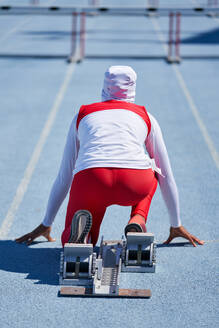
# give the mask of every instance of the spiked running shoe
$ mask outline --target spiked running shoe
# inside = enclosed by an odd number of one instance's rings
[[[71,225],[71,230],[69,240],[68,242],[71,243],[86,243],[86,238],[88,235],[90,231],[92,224],[92,216],[90,212],[86,210],[78,210],[74,215]]]
[[[141,225],[137,223],[130,223],[128,224],[127,224],[124,231],[124,232],[126,236],[128,232],[145,232]]]

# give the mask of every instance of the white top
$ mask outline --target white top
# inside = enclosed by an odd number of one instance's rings
[[[75,167],[74,174],[87,168],[94,167],[110,167],[129,168],[146,169],[151,168],[151,159],[145,152],[144,146],[143,146],[147,136],[148,129],[146,124],[142,118],[137,114],[131,111],[122,109],[114,109],[112,110],[104,110],[92,113],[84,117],[80,122],[77,136],[80,141],[80,147],[78,152],[78,156]]]
[[[77,131],[76,127],[77,115],[74,118],[70,127],[59,172],[51,190],[46,213],[42,224],[46,226],[51,226],[58,211],[70,188],[74,174],[88,168],[95,167],[113,167],[124,168],[147,169],[151,168],[156,171],[162,170],[162,175],[158,173],[158,179],[162,194],[168,210],[170,219],[171,226],[176,227],[181,225],[179,210],[179,200],[177,187],[174,179],[165,145],[159,125],[153,116],[148,113],[151,123],[151,131],[147,137],[148,128],[146,124],[138,114],[130,111],[118,109],[94,112],[82,118]],[[156,164],[154,165],[153,158]]]

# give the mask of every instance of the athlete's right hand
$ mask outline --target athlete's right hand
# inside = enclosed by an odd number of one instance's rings
[[[194,247],[196,247],[196,243],[200,245],[203,245],[204,243],[205,242],[199,239],[195,236],[190,233],[182,226],[179,227],[170,227],[170,231],[168,239],[163,243],[165,244],[169,244],[174,238],[181,237],[186,239],[189,240]]]
[[[47,240],[49,242],[53,242],[56,240],[52,238],[50,234],[51,232],[51,227],[47,227],[42,224],[41,223],[38,227],[31,232],[24,235],[14,240],[18,243],[22,243],[24,242],[28,245],[29,245],[37,238],[41,236],[44,236]]]

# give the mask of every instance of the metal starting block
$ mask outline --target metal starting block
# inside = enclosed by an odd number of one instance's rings
[[[94,267],[93,262],[95,258],[96,253],[93,253],[93,244],[82,244],[66,243],[63,252],[61,253],[60,266],[60,274],[59,281],[60,285],[68,285],[66,286],[72,285],[76,286],[87,285],[92,285],[93,281],[93,271],[92,271]]]
[[[127,233],[127,239],[125,247],[125,252],[122,265],[122,272],[151,272],[151,273],[155,272],[155,264],[156,258],[154,240],[154,235],[151,233]]]
[[[120,272],[155,272],[155,254],[154,235],[150,233],[127,233],[127,240],[109,241],[104,241],[102,239],[98,256],[94,251],[92,244],[77,244],[69,243],[65,244],[63,252],[61,253],[60,268],[60,285],[62,285],[60,292],[60,296],[111,297],[151,298],[151,291],[147,289],[119,289],[119,278]]]

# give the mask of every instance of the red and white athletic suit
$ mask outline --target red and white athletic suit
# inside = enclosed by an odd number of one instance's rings
[[[79,112],[74,118],[70,127],[60,169],[51,191],[45,217],[42,225],[51,226],[59,208],[71,187],[66,217],[65,228],[62,234],[62,245],[69,240],[71,222],[75,212],[80,209],[85,209],[91,212],[93,219],[93,223],[90,235],[93,245],[97,242],[101,223],[107,207],[114,204],[125,206],[132,206],[131,217],[136,214],[141,214],[146,221],[151,201],[157,186],[157,178],[169,213],[171,226],[176,227],[181,226],[179,211],[179,202],[177,189],[170,165],[167,152],[159,125],[153,116],[147,112],[145,107],[123,101],[111,100],[82,106]]]

